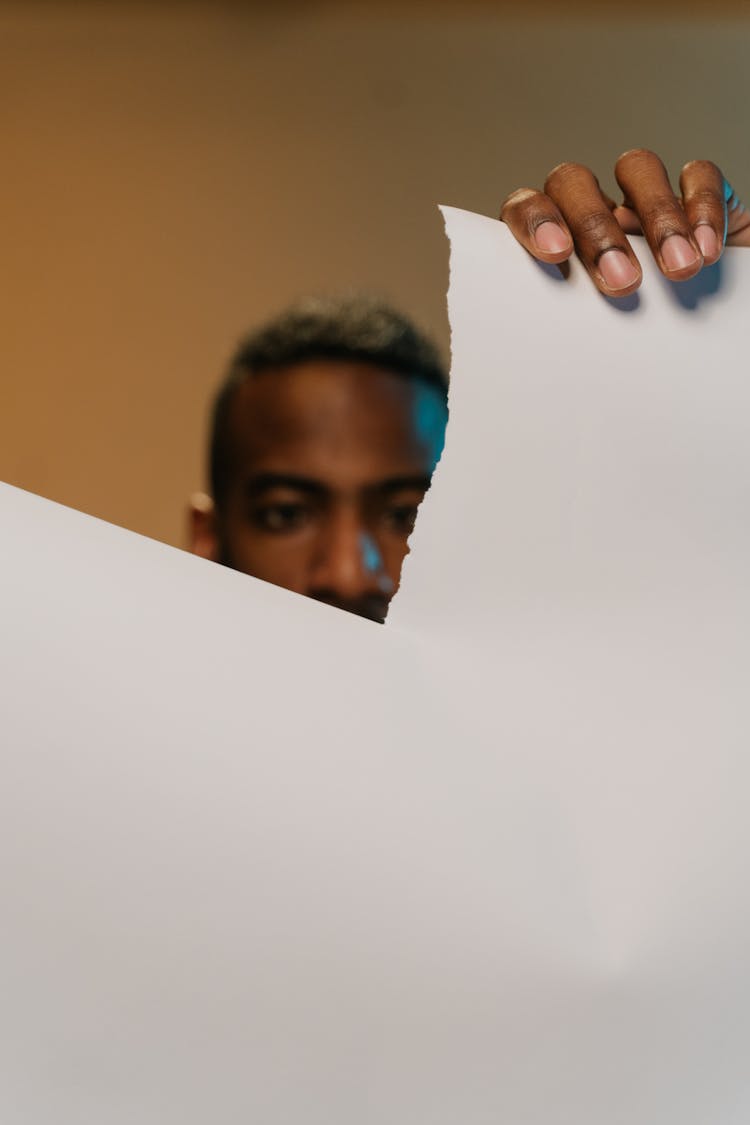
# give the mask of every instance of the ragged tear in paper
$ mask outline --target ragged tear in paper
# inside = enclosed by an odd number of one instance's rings
[[[742,359],[750,258],[738,250],[698,281],[675,290],[647,267],[643,293],[624,310],[599,298],[576,266],[567,282],[532,263],[497,222],[446,209],[451,255],[452,388],[447,448],[416,529],[401,591],[384,630],[14,490],[2,488],[2,750],[0,898],[3,904],[0,1119],[10,1121],[190,1125],[212,1121],[396,1122],[549,1125],[744,1124],[750,1115],[750,912],[746,671],[750,659],[748,502],[750,385]]]

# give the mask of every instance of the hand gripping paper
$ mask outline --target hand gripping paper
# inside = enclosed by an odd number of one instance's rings
[[[647,268],[642,296],[623,310],[599,298],[576,266],[566,282],[528,260],[500,224],[449,209],[453,367],[447,448],[418,521],[401,591],[382,629],[7,487],[0,489],[0,714],[0,1120],[17,1125],[247,1125],[394,1125],[746,1125],[750,1117],[750,845],[747,669],[750,665],[750,377],[744,357],[750,257],[736,250],[698,282],[674,289]]]

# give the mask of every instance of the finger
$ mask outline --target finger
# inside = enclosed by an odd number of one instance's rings
[[[604,197],[594,176],[587,168],[577,164],[565,163],[555,168],[546,179],[545,190],[557,205],[571,232],[578,255],[600,291],[609,296],[626,296],[638,287],[642,279],[640,265],[621,228],[610,209],[609,201]]]
[[[507,197],[501,207],[500,219],[506,223],[517,240],[537,259],[551,263],[559,263],[567,259],[573,251],[573,240],[560,212],[549,197],[534,189],[519,189]]]
[[[636,213],[630,208],[621,205],[614,208],[613,214],[622,229],[626,234],[639,235],[642,233],[640,222]]]
[[[685,165],[680,175],[680,186],[685,214],[693,230],[705,264],[711,264],[720,258],[726,238],[727,228],[727,201],[725,197],[725,182],[723,174],[715,164],[709,161],[692,161]]]
[[[623,205],[619,205],[600,188],[601,195],[608,205],[614,217],[624,232],[629,235],[633,234],[638,235],[642,234],[640,222],[636,213],[631,209]]]
[[[625,195],[625,204],[637,213],[645,236],[661,270],[670,280],[684,280],[696,274],[703,265],[703,256],[685,212],[674,194],[662,161],[654,153],[641,149],[628,151],[619,158],[615,167],[616,177]]]

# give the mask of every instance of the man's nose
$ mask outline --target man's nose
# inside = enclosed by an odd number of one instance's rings
[[[321,600],[346,602],[369,596],[390,597],[395,589],[395,584],[387,572],[382,551],[375,536],[359,519],[347,513],[332,518],[321,536],[313,559],[308,592]]]

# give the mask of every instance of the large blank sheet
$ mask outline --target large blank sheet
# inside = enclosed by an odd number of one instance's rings
[[[750,1115],[750,930],[748,764],[750,385],[743,356],[750,259],[738,250],[695,282],[672,288],[647,266],[643,293],[619,307],[598,297],[575,264],[567,281],[530,261],[499,223],[445,208],[451,255],[452,391],[447,448],[419,517],[401,589],[383,629],[5,486],[0,488],[0,762],[0,1120],[25,1125],[191,1125],[209,1122],[575,1125],[745,1125]]]

